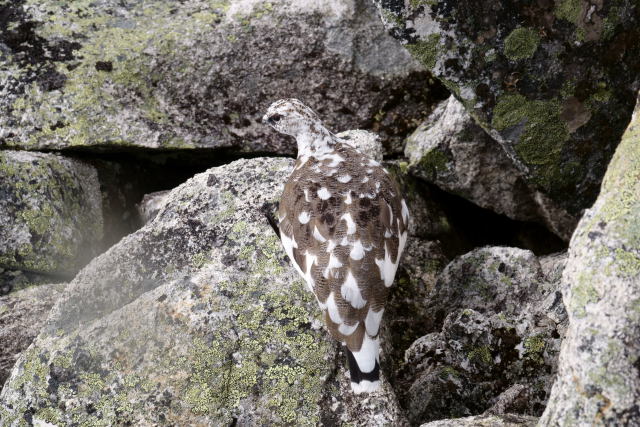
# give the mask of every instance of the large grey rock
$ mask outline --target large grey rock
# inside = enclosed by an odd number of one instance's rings
[[[474,0],[373,0],[380,6],[383,19],[394,35],[406,44],[407,49],[439,78],[464,105],[470,114],[499,141],[532,183],[557,203],[575,215],[594,202],[606,166],[627,124],[633,109],[640,73],[640,11],[636,0],[594,1],[580,0],[478,2]]]
[[[39,333],[45,322],[51,308],[64,290],[65,284],[52,284],[36,286],[15,292],[7,296],[0,296],[0,340],[1,344],[0,349],[0,390],[8,377],[13,366],[20,353],[25,350]]]
[[[444,101],[432,112],[430,116],[407,140],[405,150],[411,173],[430,182],[447,191],[463,197],[482,207],[517,220],[538,222],[545,225],[558,236],[568,241],[577,223],[577,219],[568,213],[545,195],[528,184],[524,175],[514,164],[502,147],[479,126],[475,122],[456,98],[452,96]]]
[[[499,416],[491,415],[484,415],[467,417],[454,419],[440,420],[423,424],[421,427],[522,427],[531,427],[536,426],[537,418],[533,417],[508,414]]]
[[[71,275],[84,265],[99,251],[103,233],[103,218],[101,193],[95,169],[83,162],[52,154],[7,151],[0,151],[0,267],[37,272]]]
[[[0,396],[0,417],[6,425],[19,425],[23,420],[44,421],[62,426],[70,423],[208,425],[316,424],[330,419],[376,425],[405,423],[392,391],[388,386],[365,399],[354,399],[348,389],[343,357],[324,329],[316,301],[290,265],[264,213],[279,198],[282,186],[293,165],[292,159],[260,158],[239,161],[199,174],[171,192],[156,218],[97,258],[76,276],[52,311],[46,328],[18,361]]]
[[[498,247],[488,247],[475,250],[452,261],[439,276],[435,289],[429,296],[425,313],[430,313],[432,321],[430,332],[414,342],[406,352],[403,370],[399,376],[399,390],[407,390],[400,397],[407,410],[410,423],[417,424],[427,421],[479,414],[491,409],[494,414],[515,412],[526,415],[540,415],[546,402],[554,377],[561,338],[567,321],[557,283],[550,282],[556,275],[546,276],[538,260],[531,252],[521,249]],[[559,256],[547,263],[562,264],[564,259]],[[547,268],[550,273],[556,268]]]
[[[275,98],[298,97],[317,111],[331,129],[374,128],[398,149],[403,136],[426,116],[422,104],[430,99],[427,72],[387,34],[368,0],[293,1],[283,0],[194,0],[180,3],[170,0],[148,2],[111,0],[80,0],[71,7],[61,2],[33,0],[2,1],[3,17],[0,55],[6,64],[0,71],[0,145],[30,149],[57,148],[117,150],[140,148],[161,149],[222,148],[244,151],[294,153],[293,141],[281,138],[259,122],[265,109]]]
[[[594,206],[586,212],[579,224],[570,244],[568,261],[563,276],[563,294],[570,320],[567,335],[561,350],[558,376],[553,388],[549,404],[540,422],[542,426],[579,425],[637,425],[640,421],[640,156],[640,102],[633,119],[624,136],[606,173],[600,194]]]

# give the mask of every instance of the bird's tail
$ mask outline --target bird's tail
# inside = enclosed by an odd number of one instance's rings
[[[359,354],[357,359],[352,351],[345,346],[350,374],[351,386],[353,392],[357,394],[374,392],[380,387],[380,369],[377,352],[368,354]],[[368,367],[368,372],[364,372],[362,371]],[[363,362],[363,358],[371,359]],[[361,351],[355,353],[360,353],[366,349],[361,349]],[[358,364],[358,360],[360,361],[360,365]],[[360,369],[362,365],[364,369]]]

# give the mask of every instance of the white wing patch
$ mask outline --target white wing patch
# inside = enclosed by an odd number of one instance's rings
[[[360,322],[356,322],[355,324],[351,326],[344,324],[340,324],[338,328],[338,331],[342,334],[346,336],[348,336],[352,334],[357,328]]]
[[[379,347],[379,342],[378,338],[370,338],[368,334],[364,334],[363,342],[360,350],[356,352],[352,352],[360,370],[364,373],[372,372],[375,367],[375,364],[378,359]]]
[[[366,333],[371,336],[375,336],[378,334],[379,328],[384,311],[384,308],[377,312],[370,308],[368,312],[366,317],[365,322]]]
[[[385,259],[375,259],[375,264],[379,267],[381,279],[383,280],[386,287],[390,287],[393,283],[394,277],[397,269],[400,256],[398,256],[395,263],[391,260],[388,249],[385,244]],[[400,254],[400,251],[397,252]]]
[[[322,187],[318,190],[317,194],[320,199],[325,200],[329,199],[331,197],[331,193],[328,191],[326,187]]]
[[[301,224],[307,224],[310,220],[311,217],[309,213],[305,211],[303,211],[298,215],[298,219]]]
[[[337,257],[336,258],[332,252],[329,256],[329,260],[327,266],[324,271],[323,273],[324,279],[328,279],[330,275],[336,276],[334,275],[338,272],[332,272],[333,269],[341,268],[343,264],[339,261]]]
[[[362,244],[361,240],[356,240],[353,244],[352,248],[350,252],[350,258],[354,260],[359,260],[363,259],[365,254],[365,250]]]
[[[401,214],[405,225],[408,225],[409,219],[409,211],[406,203],[404,199],[401,202],[401,208],[402,206]]]
[[[357,282],[355,278],[349,270],[346,279],[344,283],[341,287],[341,294],[344,300],[350,303],[354,308],[358,309],[364,307],[366,304],[366,300],[363,299],[362,295]]]
[[[353,234],[356,232],[356,225],[350,213],[345,213],[340,219],[345,221],[347,225],[347,233],[348,235]]]
[[[334,294],[335,293],[331,292],[328,297],[326,301],[327,310],[331,321],[339,325],[343,323],[337,305],[335,301]]]

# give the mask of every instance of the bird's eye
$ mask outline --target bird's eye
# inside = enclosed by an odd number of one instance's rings
[[[276,123],[281,120],[283,116],[282,116],[278,114],[275,114],[271,116],[269,120],[274,123]]]

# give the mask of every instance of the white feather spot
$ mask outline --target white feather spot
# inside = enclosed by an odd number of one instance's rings
[[[354,234],[356,230],[356,225],[352,218],[350,213],[345,213],[340,219],[345,221],[347,225],[347,235]]]
[[[353,244],[352,248],[350,252],[350,257],[354,260],[360,260],[364,258],[365,252],[361,240],[356,240]]]
[[[325,304],[326,304],[329,317],[333,322],[338,324],[342,324],[343,322],[338,309],[337,305],[335,301],[334,294],[335,293],[331,292],[328,297]]]
[[[310,156],[304,155],[298,158],[299,162],[299,163],[295,168],[295,170],[299,169],[308,161],[309,157]]]
[[[370,159],[368,163],[368,167],[369,166],[377,167],[380,166],[380,163],[375,160],[371,159]]]
[[[344,161],[345,160],[341,156],[336,153],[332,153],[328,154],[325,154],[321,156],[318,157],[319,160],[331,160],[331,162],[325,166],[332,167],[337,167],[340,163]]]
[[[369,177],[367,175],[366,177],[362,179],[362,183],[367,183],[369,181]]]
[[[379,348],[379,342],[378,338],[373,339],[368,336],[368,334],[364,334],[363,342],[360,350],[356,352],[352,352],[360,370],[364,373],[372,372],[375,366],[375,362],[378,360]]]
[[[345,201],[344,199],[345,204],[350,205],[352,202],[351,192],[349,191],[345,196]]]
[[[299,214],[298,219],[301,224],[306,224],[310,221],[310,217],[311,218],[309,213],[305,211],[304,211]]]
[[[392,235],[391,231],[387,228],[388,229],[385,229],[384,237],[386,238],[390,238]]]
[[[342,334],[346,336],[351,335],[357,328],[360,322],[356,322],[355,324],[351,326],[344,324],[340,324],[338,328],[338,331]]]
[[[362,295],[355,278],[349,270],[345,281],[341,287],[341,294],[344,299],[351,304],[354,308],[358,309],[364,307],[366,304],[366,300],[363,299]]]
[[[333,240],[329,240],[329,242],[326,249],[326,252],[331,252],[335,249],[336,245],[336,242]]]
[[[384,308],[377,312],[370,308],[368,312],[366,317],[365,322],[366,333],[371,336],[375,336],[378,334],[379,328],[384,311]]]
[[[375,263],[379,268],[380,272],[381,280],[383,280],[386,287],[390,287],[393,283],[394,277],[397,269],[399,257],[394,264],[390,258],[389,251],[385,245],[385,255],[384,259],[375,259]]]
[[[375,189],[377,192],[380,188],[380,182],[376,182],[375,185]]]
[[[331,197],[331,193],[328,191],[326,187],[321,187],[320,190],[319,189],[317,193],[319,198],[323,200],[329,199]]]
[[[293,249],[298,247],[296,242],[293,236],[291,237],[288,236],[281,231],[280,235],[282,244],[284,248],[286,253],[290,259],[293,265],[296,270],[302,277],[306,279],[305,274],[297,263],[293,255]]]
[[[343,266],[343,265],[333,253],[331,253],[329,257],[329,260],[327,265],[323,272],[324,279],[328,279],[331,275],[335,278],[338,272],[337,271],[333,271],[331,270],[337,269]]]
[[[367,168],[366,173],[371,174],[373,171],[373,169],[368,169]]]
[[[390,215],[389,223],[392,224],[393,224],[393,210],[391,206],[387,203],[387,206],[389,210],[389,217]]]
[[[359,383],[351,382],[351,387],[354,394],[370,393],[374,392],[378,390],[380,386],[380,381],[378,380],[372,382],[367,380],[363,380]]]
[[[338,176],[337,180],[342,183],[347,183],[351,181],[352,177],[349,175]]]
[[[398,262],[400,258],[400,257],[404,250],[404,246],[405,247],[408,235],[407,231],[404,231],[406,232],[400,234],[399,238],[398,255]]]
[[[323,237],[316,226],[315,228],[314,226],[313,236],[316,240],[322,243],[326,241],[326,238]]]
[[[402,209],[401,212],[404,224],[408,224],[409,218],[409,212],[408,208],[404,199],[401,202]]]
[[[305,200],[306,202],[310,202],[312,200],[309,197],[309,193],[308,189],[304,189],[303,192],[304,190]]]

